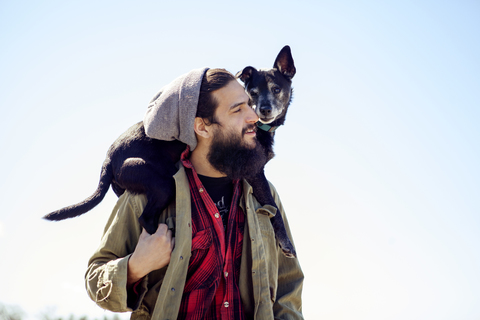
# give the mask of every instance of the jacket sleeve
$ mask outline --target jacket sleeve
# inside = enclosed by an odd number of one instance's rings
[[[143,206],[142,202],[146,201],[143,196],[136,196],[129,193],[125,192],[119,199],[106,225],[100,246],[89,260],[88,267],[85,277],[86,289],[90,297],[96,304],[105,309],[115,312],[125,312],[135,310],[139,305],[147,290],[147,275],[139,285],[138,300],[129,304],[127,290],[127,266],[129,257],[135,248],[142,229],[138,222],[138,218],[142,211]]]
[[[286,258],[280,248],[278,250],[278,283],[276,297],[273,307],[274,315],[275,319],[304,319],[302,313],[302,301],[301,297],[303,286],[304,275],[299,264],[298,258]],[[280,211],[276,213],[282,215],[287,233],[293,245],[295,246],[285,213],[279,197],[273,185],[270,186],[273,190],[274,199]]]

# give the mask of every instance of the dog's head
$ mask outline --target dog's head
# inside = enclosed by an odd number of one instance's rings
[[[274,63],[273,68],[269,69],[262,69],[258,70],[250,66],[246,67],[235,75],[244,83],[245,89],[251,100],[252,105],[261,122],[265,124],[269,124],[276,120],[284,118],[289,104],[291,100],[292,92],[291,83],[296,71],[289,46],[285,46],[278,55]]]

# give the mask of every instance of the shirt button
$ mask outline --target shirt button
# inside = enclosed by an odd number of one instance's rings
[[[225,277],[228,277],[228,272],[225,272]]]
[[[204,189],[202,188],[200,188],[199,191],[201,193],[203,193]]]
[[[229,303],[228,302],[224,302],[224,307],[228,308],[229,307]]]
[[[215,213],[214,217],[215,215],[215,218],[219,219],[218,218],[220,217],[219,213]]]

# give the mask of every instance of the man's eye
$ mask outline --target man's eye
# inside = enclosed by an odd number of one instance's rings
[[[239,108],[235,110],[234,113],[237,113],[241,111],[241,108]]]

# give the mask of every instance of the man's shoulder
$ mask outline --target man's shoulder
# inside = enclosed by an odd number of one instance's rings
[[[145,194],[134,193],[127,190],[119,197],[119,198],[117,202],[117,206],[124,207],[130,207],[133,211],[138,212],[142,212],[147,203],[147,198]]]
[[[245,193],[248,194],[252,194],[253,192],[253,187],[245,180],[247,179],[243,179],[243,188]],[[270,191],[273,196],[278,195],[277,191],[273,183],[268,180],[267,181],[269,185]]]

